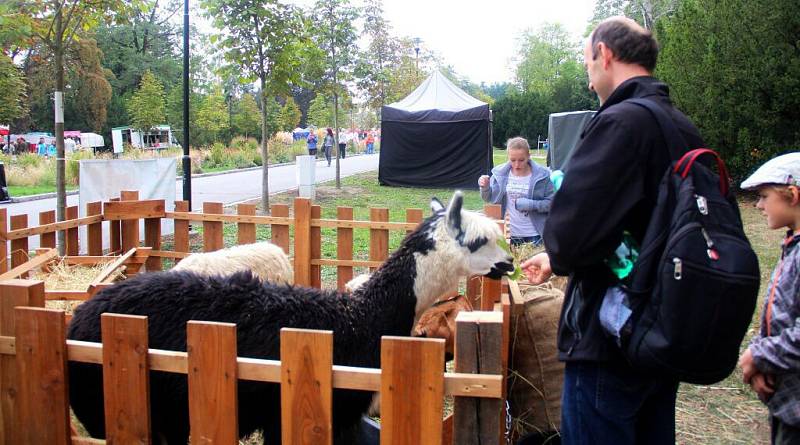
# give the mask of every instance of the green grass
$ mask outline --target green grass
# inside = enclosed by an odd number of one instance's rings
[[[13,198],[40,194],[47,193],[55,193],[57,189],[53,186],[43,185],[37,185],[33,186],[8,186],[9,195]],[[77,187],[68,187],[67,191],[77,190]]]

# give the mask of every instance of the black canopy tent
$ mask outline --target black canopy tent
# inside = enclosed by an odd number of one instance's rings
[[[549,148],[547,156],[547,164],[552,170],[563,169],[572,154],[572,152],[579,142],[581,133],[583,129],[595,114],[595,111],[576,111],[570,112],[553,113],[549,115]]]
[[[438,71],[434,71],[419,87],[403,100],[382,107],[379,181],[381,185],[413,187],[477,188],[477,180],[480,175],[488,173],[492,167],[492,154],[490,140],[490,112],[488,104],[475,99],[457,87]]]

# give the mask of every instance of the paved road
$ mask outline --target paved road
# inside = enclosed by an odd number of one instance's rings
[[[203,202],[222,202],[227,205],[260,198],[262,181],[262,169],[255,169],[208,176],[192,177],[192,203],[195,210],[201,208]],[[8,208],[8,215],[28,214],[29,226],[38,224],[38,212],[56,209],[56,198],[48,198],[24,202],[0,204],[0,208]],[[297,187],[296,169],[294,164],[270,167],[269,174],[269,188],[271,193],[280,193]],[[378,169],[379,154],[368,155],[354,156],[341,160],[341,177]],[[328,167],[325,160],[316,162],[316,183],[325,182],[335,179],[335,163]],[[68,206],[79,205],[78,194],[66,197]],[[176,198],[182,199],[182,180],[176,180]],[[38,237],[31,237],[29,248],[32,250],[38,247]]]

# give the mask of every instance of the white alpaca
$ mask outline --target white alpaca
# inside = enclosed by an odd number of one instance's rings
[[[172,270],[179,271],[192,271],[202,275],[229,275],[235,272],[248,270],[262,280],[278,284],[293,284],[293,270],[289,258],[280,247],[266,241],[251,244],[239,245],[211,252],[199,253],[193,253],[179,262]]]

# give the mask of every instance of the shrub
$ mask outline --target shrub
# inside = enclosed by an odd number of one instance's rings
[[[211,167],[217,167],[225,165],[226,157],[226,150],[225,146],[221,143],[216,142],[212,145],[208,159],[208,163],[209,163]]]
[[[75,186],[79,185],[79,174],[80,160],[85,159],[94,159],[95,157],[88,151],[84,151],[82,152],[76,152],[70,155],[65,165],[66,183]]]

